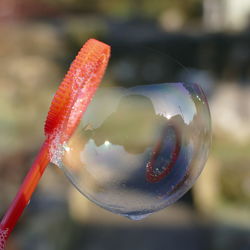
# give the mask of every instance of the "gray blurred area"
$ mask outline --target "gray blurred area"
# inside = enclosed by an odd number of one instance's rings
[[[211,110],[213,129],[213,142],[208,162],[201,176],[194,187],[180,202],[139,222],[130,221],[105,211],[88,201],[71,186],[57,167],[51,165],[47,169],[35,194],[9,241],[7,250],[107,250],[119,249],[164,250],[250,250],[250,244],[250,45],[250,0],[188,0],[184,1],[170,0],[151,1],[147,0],[97,0],[93,1],[67,0],[0,0],[0,181],[0,214],[4,214],[41,145],[44,138],[43,126],[52,97],[76,53],[88,38],[94,37],[112,45],[112,58],[103,84],[111,84],[118,81],[121,86],[129,87],[134,85],[181,81],[198,82],[206,92]]]

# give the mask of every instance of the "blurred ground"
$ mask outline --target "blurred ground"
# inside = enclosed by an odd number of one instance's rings
[[[241,28],[230,30],[226,24],[218,30],[211,24],[203,24],[202,15],[207,9],[201,10],[206,1],[187,1],[186,6],[171,4],[164,5],[161,0],[155,11],[148,1],[134,1],[121,1],[120,5],[113,1],[106,5],[101,1],[91,4],[74,1],[41,1],[39,7],[35,1],[23,1],[23,6],[14,1],[5,0],[0,3],[0,109],[0,186],[2,191],[0,198],[0,211],[2,215],[6,210],[34,157],[43,139],[43,125],[52,96],[76,52],[89,37],[95,37],[114,45],[114,55],[105,82],[119,81],[126,86],[133,84],[183,80],[199,82],[206,91],[210,105],[213,125],[213,142],[210,157],[205,170],[194,188],[183,201],[140,222],[132,222],[109,213],[91,204],[71,187],[60,171],[54,167],[48,168],[36,193],[8,245],[8,250],[35,249],[39,250],[74,249],[98,250],[103,249],[122,249],[221,250],[250,250],[250,225],[249,221],[250,207],[250,65],[250,32],[247,23]],[[148,48],[148,60],[141,59],[144,52],[141,48]],[[151,70],[154,74],[146,74]]]

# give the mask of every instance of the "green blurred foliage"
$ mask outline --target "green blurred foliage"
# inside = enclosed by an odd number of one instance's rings
[[[245,205],[250,205],[250,169],[249,167],[250,157],[249,153],[250,149],[250,143],[242,144],[236,142],[227,138],[219,138],[215,137],[213,141],[212,152],[213,157],[214,157],[221,162],[221,166],[218,187],[221,193],[221,198],[223,202]]]
[[[52,6],[59,6],[63,10],[72,11],[80,13],[93,12],[99,13],[110,16],[121,17],[125,18],[130,17],[147,17],[156,18],[163,12],[169,9],[173,9],[178,10],[183,17],[187,19],[201,17],[201,12],[202,0],[187,0],[183,1],[175,0],[168,1],[164,0],[158,0],[156,5],[155,1],[149,0],[111,0],[107,1],[103,0],[89,0],[85,1],[79,0],[41,0]]]

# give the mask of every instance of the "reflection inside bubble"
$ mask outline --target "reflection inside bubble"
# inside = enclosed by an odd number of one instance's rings
[[[172,83],[133,87],[128,89],[122,88],[103,88],[98,91],[88,108],[77,131],[68,142],[62,161],[60,165],[69,179],[81,193],[102,207],[113,212],[135,219],[139,219],[149,214],[165,207],[179,199],[192,185],[204,166],[207,156],[210,143],[210,115],[205,97],[201,89],[196,84]]]

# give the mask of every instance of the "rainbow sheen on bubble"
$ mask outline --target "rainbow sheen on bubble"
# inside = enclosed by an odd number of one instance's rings
[[[201,172],[207,159],[211,137],[211,125],[209,109],[204,93],[198,85],[182,83],[167,83],[139,86],[130,88],[108,87],[99,89],[88,108],[76,132],[64,148],[64,155],[60,165],[69,179],[82,194],[100,206],[112,212],[134,219],[140,219],[150,214],[166,207],[177,200],[190,189]]]

